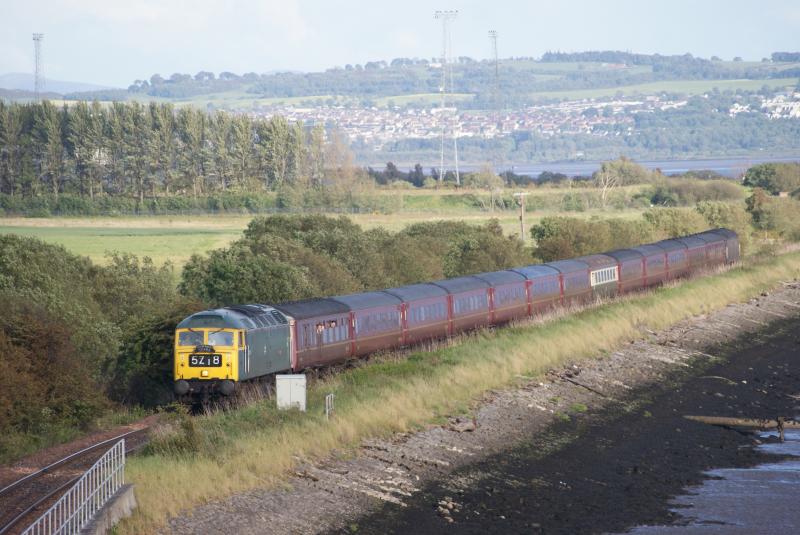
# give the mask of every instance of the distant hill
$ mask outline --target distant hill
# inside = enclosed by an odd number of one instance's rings
[[[33,91],[14,89],[8,89],[0,88],[0,99],[20,102],[33,100],[37,97]],[[60,94],[52,92],[45,92],[40,95],[40,98],[52,100],[58,99],[62,97]]]
[[[56,80],[45,78],[45,90],[51,93],[61,94],[86,91],[94,91],[106,89],[110,89],[109,86],[88,83]],[[34,85],[34,75],[27,73],[8,73],[4,74],[0,74],[0,89],[27,91],[33,91]]]
[[[450,78],[453,91],[461,109],[516,108],[537,102],[641,94],[694,94],[715,89],[735,91],[784,90],[789,86],[796,86],[800,68],[799,53],[780,53],[757,62],[725,61],[718,58],[704,59],[689,54],[669,56],[613,51],[590,51],[575,53],[548,52],[540,58],[522,57],[500,59],[498,70],[492,61],[457,57]],[[390,61],[373,61],[315,72],[273,71],[259,74],[255,72],[242,73],[201,71],[195,74],[179,73],[136,80],[128,88],[99,91],[77,91],[65,94],[66,100],[166,100],[211,109],[245,110],[286,102],[307,106],[347,102],[364,107],[398,105],[429,107],[438,97],[442,66],[435,60],[416,58],[396,58]]]

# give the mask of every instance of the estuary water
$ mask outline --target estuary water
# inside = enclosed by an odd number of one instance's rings
[[[772,463],[767,463],[751,468],[716,469],[708,472],[709,479],[699,486],[687,489],[687,493],[673,500],[674,510],[687,520],[684,525],[639,527],[627,532],[638,535],[664,535],[773,534],[797,533],[800,528],[797,511],[797,504],[800,497],[800,431],[792,430],[786,432],[786,442],[765,444],[758,448],[761,452],[779,455],[791,455],[793,459]]]
[[[670,175],[682,174],[691,171],[710,170],[731,178],[739,177],[750,167],[757,164],[800,161],[800,153],[796,156],[775,157],[727,158],[695,159],[691,160],[633,160],[651,170],[660,169],[663,174]],[[569,162],[533,163],[506,163],[498,166],[495,171],[500,172],[508,170],[521,175],[536,176],[545,171],[564,174],[570,176],[589,176],[601,167],[601,161],[571,161]],[[470,164],[460,165],[460,172],[470,172],[479,169],[480,165]],[[422,164],[427,175],[432,167],[439,168],[439,161]],[[370,165],[375,169],[382,169],[385,163],[375,163]],[[454,167],[452,162],[446,162],[445,168],[451,171]],[[408,171],[412,166],[397,165],[400,170]]]

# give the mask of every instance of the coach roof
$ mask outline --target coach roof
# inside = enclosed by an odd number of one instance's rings
[[[506,271],[489,272],[477,274],[474,276],[487,282],[493,286],[498,286],[506,284],[524,283],[526,279],[523,275],[515,271],[505,270]]]
[[[344,304],[329,298],[314,298],[274,305],[274,308],[295,319],[299,320],[321,316],[331,315],[350,312],[350,308]]]
[[[332,299],[347,306],[354,311],[377,307],[397,305],[402,303],[401,299],[382,291],[376,291],[374,292],[367,292],[333,297]]]
[[[385,292],[401,299],[406,302],[429,298],[446,296],[448,293],[444,288],[430,283],[422,283],[386,289]]]
[[[472,276],[468,276],[462,277],[437,281],[431,283],[443,288],[451,294],[486,288],[490,287],[489,283],[482,279]]]

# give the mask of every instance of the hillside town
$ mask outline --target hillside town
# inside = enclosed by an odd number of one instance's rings
[[[252,115],[265,118],[281,114],[290,121],[311,124],[321,123],[338,129],[352,141],[379,150],[387,144],[406,139],[435,139],[441,136],[443,126],[449,137],[454,132],[459,138],[476,137],[487,139],[506,137],[516,132],[533,132],[545,136],[572,134],[585,134],[601,136],[618,136],[633,131],[636,115],[680,108],[688,104],[686,99],[674,100],[652,95],[639,98],[617,98],[572,100],[526,107],[515,110],[490,111],[480,110],[459,110],[453,107],[439,108],[407,108],[360,107],[333,105],[306,107],[279,105],[258,108]],[[800,91],[767,98],[761,97],[760,107],[750,104],[734,104],[728,112],[732,116],[741,113],[764,113],[771,119],[800,118]]]

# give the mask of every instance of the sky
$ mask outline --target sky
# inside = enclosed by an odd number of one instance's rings
[[[459,10],[452,28],[453,54],[486,59],[491,53],[488,30],[498,31],[499,56],[539,56],[549,50],[573,51],[611,49],[645,53],[680,54],[689,52],[697,56],[759,60],[775,51],[800,51],[800,0],[450,0],[439,3],[422,0],[383,1],[369,0],[0,0],[0,73],[34,71],[32,32],[44,32],[43,63],[46,78],[126,87],[135,79],[146,79],[156,72],[166,77],[175,72],[194,74],[201,70],[262,73],[278,70],[317,71],[332,67],[398,57],[432,57],[441,55],[441,28],[432,10]]]

